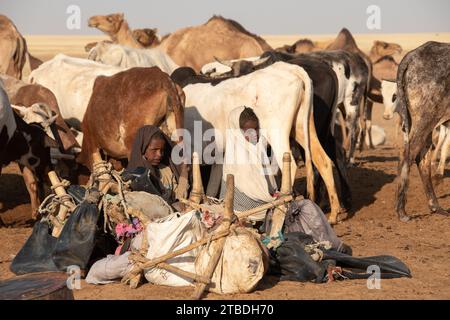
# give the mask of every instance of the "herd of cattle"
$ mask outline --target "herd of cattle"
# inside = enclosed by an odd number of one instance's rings
[[[339,213],[351,207],[351,196],[346,168],[355,163],[355,151],[367,144],[371,149],[383,139],[371,124],[372,104],[381,101],[385,104],[384,118],[390,119],[396,111],[400,116],[404,142],[400,158],[396,210],[401,220],[408,220],[405,209],[409,170],[414,160],[418,166],[431,211],[447,214],[439,205],[432,184],[431,160],[440,155],[439,173],[442,177],[450,139],[450,44],[428,42],[407,54],[399,64],[395,58],[403,51],[399,45],[376,41],[369,55],[362,53],[348,29],[342,29],[334,41],[325,45],[303,39],[290,46],[273,49],[260,37],[247,31],[237,22],[218,16],[213,17],[203,25],[181,29],[160,39],[156,35],[156,29],[131,30],[122,13],[91,17],[87,23],[110,36],[111,40],[87,44],[88,60],[59,54],[43,63],[28,52],[26,42],[13,23],[5,16],[0,15],[0,168],[12,161],[19,163],[31,200],[32,211],[36,212],[43,195],[47,172],[55,166],[61,175],[68,177],[83,166],[92,169],[93,155],[101,153],[119,167],[119,161],[128,158],[136,131],[145,124],[160,125],[165,133],[182,141],[174,132],[184,128],[195,137],[194,123],[202,122],[202,135],[211,128],[224,136],[227,128],[227,116],[232,109],[244,105],[253,108],[265,130],[275,158],[281,164],[284,151],[291,150],[296,161],[303,154],[306,172],[308,198],[317,199],[323,181],[331,210],[330,223],[337,223]],[[212,167],[207,190],[207,195],[217,195],[221,178],[221,164],[215,163]],[[32,71],[27,82],[21,80],[23,66],[28,59]],[[215,138],[215,151],[222,154],[225,149],[225,140]],[[433,140],[433,135],[438,132],[440,138]],[[195,142],[184,139],[185,144]],[[291,161],[294,170],[297,162]]]

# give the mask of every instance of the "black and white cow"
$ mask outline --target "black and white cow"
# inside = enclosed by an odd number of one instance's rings
[[[31,199],[32,216],[35,217],[39,206],[39,199],[43,194],[43,183],[46,179],[46,175],[51,168],[50,147],[58,147],[57,143],[47,135],[40,125],[34,123],[28,124],[16,113],[12,109],[5,91],[0,82],[0,174],[2,167],[14,161],[18,163],[23,175],[24,180]]]

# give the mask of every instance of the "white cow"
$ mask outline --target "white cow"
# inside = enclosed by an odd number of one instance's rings
[[[84,59],[70,57],[62,54],[58,54],[52,59],[42,64],[30,74],[29,79],[30,83],[36,83],[42,85],[52,91],[56,98],[63,119],[76,129],[81,130],[80,126],[90,98],[92,93],[95,79],[100,75],[109,76],[124,70],[127,68],[107,65]]]
[[[157,66],[164,72],[170,75],[173,71],[179,67],[167,54],[158,48],[144,49],[140,49],[104,42],[99,42],[96,46],[91,49],[89,53],[88,59],[105,64],[114,66],[118,66],[126,68],[139,67],[150,67]]]
[[[282,62],[277,62],[265,68],[240,77],[224,80],[217,84],[203,83],[189,84],[183,88],[186,96],[185,111],[185,126],[193,138],[191,142],[193,149],[195,142],[199,141],[199,134],[203,134],[206,129],[213,128],[216,138],[216,151],[222,152],[224,148],[226,130],[230,111],[239,106],[245,106],[253,108],[260,121],[260,127],[266,130],[266,138],[271,146],[277,163],[281,165],[283,153],[290,149],[289,139],[292,134],[305,150],[305,164],[307,171],[307,189],[310,196],[314,200],[311,160],[318,169],[326,184],[330,198],[332,212],[330,218],[330,223],[336,223],[338,214],[341,210],[335,187],[332,170],[333,164],[320,145],[314,125],[312,100],[313,94],[311,80],[302,67]],[[202,123],[202,130],[195,130],[195,121]],[[291,161],[293,177],[296,170],[295,162]],[[212,139],[204,137],[202,141],[205,145],[205,140]],[[214,180],[216,184],[214,187],[218,188],[218,181]],[[218,189],[208,187],[209,191]],[[223,139],[217,139],[219,133]]]
[[[448,157],[448,152],[450,148],[450,122],[447,122],[436,128],[439,132],[438,140],[435,145],[435,149],[432,158],[432,162],[436,162],[438,157],[440,158],[436,173],[439,176],[444,176],[445,164]],[[383,103],[385,107],[383,115],[384,119],[388,120],[393,119],[394,113],[398,113],[397,86],[396,81],[382,80],[381,86],[381,90],[383,99]],[[396,125],[399,127],[399,124]]]

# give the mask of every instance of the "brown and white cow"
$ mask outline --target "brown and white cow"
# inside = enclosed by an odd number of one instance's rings
[[[431,173],[432,133],[435,127],[450,120],[450,43],[428,42],[408,53],[401,62],[399,66],[397,78],[398,101],[400,113],[403,121],[404,144],[398,171],[398,185],[396,195],[396,211],[401,221],[409,220],[405,207],[410,168],[413,162],[417,164],[428,201],[430,212],[448,215],[447,211],[440,207],[432,185]]]

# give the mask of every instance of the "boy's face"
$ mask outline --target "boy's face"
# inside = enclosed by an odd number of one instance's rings
[[[156,138],[158,139],[152,139],[149,144],[146,150],[144,155],[147,160],[148,161],[149,161],[152,166],[158,166],[160,163],[164,154],[165,145],[165,141],[162,139]]]
[[[259,125],[258,121],[251,120],[247,120],[243,125],[241,129],[243,132],[245,139],[251,143],[255,144],[258,142],[259,138]]]

